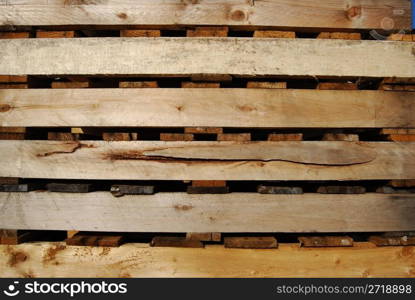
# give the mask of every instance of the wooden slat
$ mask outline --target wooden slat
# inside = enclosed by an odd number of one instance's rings
[[[415,143],[375,142],[343,142],[325,141],[251,142],[171,142],[149,141],[112,142],[96,141],[63,141],[1,140],[0,148],[0,177],[89,179],[182,180],[349,180],[376,179],[415,179]]]
[[[188,37],[227,37],[228,33],[228,27],[197,27],[194,29],[190,29],[186,31],[187,38]]]
[[[0,6],[0,25],[106,25],[111,24],[116,25],[210,25],[214,26],[229,25],[297,27],[318,28],[337,28],[382,29],[383,20],[387,19],[395,25],[394,29],[411,29],[411,14],[410,1],[400,0],[380,0],[376,1],[362,0],[353,1],[353,4],[345,0],[332,0],[328,2],[309,0],[292,1],[276,0],[266,1],[226,0],[211,1],[205,0],[193,1],[155,0],[151,1],[113,0],[102,2],[85,2],[61,0],[8,0],[6,5]]]
[[[123,37],[160,37],[160,30],[121,30],[120,32],[120,36]]]
[[[353,127],[376,127],[415,127],[415,93],[374,91],[330,91],[308,90],[260,89],[164,89],[54,89],[0,90],[0,126],[43,126],[47,127],[62,126],[74,127],[101,126],[188,127],[287,127],[293,128],[310,127],[318,128]]]
[[[398,77],[415,77],[415,65],[412,42],[388,41],[362,41],[319,39],[268,39],[226,38],[186,38],[175,37],[171,38],[82,38],[60,39],[26,39],[0,40],[0,75],[97,75],[102,74],[143,75],[174,75],[187,76],[193,74],[264,75],[335,76]],[[141,55],[130,55],[137,52]]]
[[[252,248],[257,249],[269,249],[276,248],[279,246],[275,237],[225,237],[224,240],[224,244],[225,248],[237,248],[248,249]]]
[[[377,247],[370,243],[357,243],[352,247],[330,248],[312,248],[304,249],[292,244],[280,244],[278,249],[253,250],[227,249],[220,245],[208,245],[204,248],[188,248],[156,247],[152,248],[145,244],[127,244],[117,248],[87,247],[72,246],[68,247],[63,243],[30,243],[14,246],[0,246],[0,277],[74,277],[78,278],[89,277],[214,277],[355,277],[415,277],[413,270],[413,262],[415,258],[414,247]]]
[[[342,194],[337,195],[317,194],[287,195],[248,193],[234,193],[218,195],[205,194],[201,195],[178,193],[157,193],[153,195],[128,195],[118,198],[114,197],[108,192],[77,193],[79,194],[27,192],[29,193],[0,193],[0,228],[7,229],[19,228],[23,229],[101,231],[118,232],[365,232],[410,231],[415,230],[415,196],[411,194],[387,194],[373,193],[352,195]]]

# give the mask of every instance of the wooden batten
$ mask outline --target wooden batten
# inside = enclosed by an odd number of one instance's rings
[[[385,194],[377,193],[355,194],[320,194],[316,193],[288,194],[232,193],[222,195],[216,194],[156,193],[152,195],[125,195],[121,197],[115,197],[108,192],[74,193],[53,193],[27,192],[23,193],[0,193],[0,228],[7,229],[19,228],[24,229],[97,231],[120,232],[194,232],[251,233],[264,232],[312,232],[366,232],[415,231],[415,221],[413,217],[415,211],[414,194]],[[102,218],[90,217],[100,210]]]
[[[9,40],[0,39],[0,75],[107,75],[139,75],[144,76],[157,75],[162,76],[166,75],[189,76],[193,74],[223,74],[243,76],[255,76],[274,75],[370,77],[415,77],[415,64],[412,53],[413,43],[394,41],[362,41],[323,39],[292,39],[202,38],[161,37],[140,39],[122,38],[17,39]],[[131,55],[131,53],[140,53],[140,55]],[[343,57],[348,57],[347,62]]]

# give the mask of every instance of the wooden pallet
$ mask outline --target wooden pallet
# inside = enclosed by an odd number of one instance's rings
[[[413,276],[412,261],[415,202],[415,92],[414,36],[411,32],[410,3],[405,0],[354,1],[334,0],[328,4],[310,0],[230,1],[115,1],[98,2],[53,0],[49,2],[8,0],[0,9],[0,160],[0,244],[19,244],[50,230],[70,231],[66,243],[1,246],[0,276],[46,276],[51,273],[66,276],[290,276]],[[144,250],[161,269],[118,268],[114,261],[123,265],[123,258],[142,254]],[[130,233],[152,233],[150,249],[133,244],[120,246]],[[81,274],[75,269],[80,263],[73,251],[88,251],[87,258],[99,262]],[[301,247],[279,243],[277,233],[298,234]],[[207,253],[214,258],[226,259],[222,273],[199,258]],[[185,255],[189,261],[201,261],[195,269],[170,258]],[[325,267],[324,273],[303,267],[311,261]],[[394,24],[390,35],[383,30],[385,19]],[[371,240],[371,244],[356,242],[349,233],[360,233],[359,240]],[[235,267],[226,264],[236,259],[244,263]],[[201,247],[206,249],[175,249],[170,247]],[[266,248],[246,251],[231,248]],[[278,270],[269,268],[270,263],[281,266]],[[210,245],[222,243],[227,249]]]

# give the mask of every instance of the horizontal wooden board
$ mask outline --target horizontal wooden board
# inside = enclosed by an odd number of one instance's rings
[[[313,39],[227,38],[162,38],[82,38],[60,39],[26,39],[0,40],[0,75],[93,75],[97,74],[156,75],[224,74],[252,76],[257,75],[344,76],[390,77],[415,77],[415,62],[412,42],[392,41],[362,41]]]
[[[49,127],[60,126],[115,126],[166,127],[281,127],[289,128],[310,127],[318,128],[351,127],[377,128],[382,127],[415,127],[415,93],[406,92],[364,91],[292,90],[276,89],[195,89],[163,88],[157,89],[15,89],[0,90],[0,126],[45,126]]]
[[[350,195],[346,194],[332,195],[316,194],[286,195],[249,193],[211,194],[160,193],[152,195],[128,195],[118,198],[114,197],[108,192],[77,193],[29,192],[25,193],[0,193],[0,228],[7,229],[76,230],[85,231],[142,232],[352,232],[415,231],[415,194],[386,194],[374,193]]]
[[[273,142],[201,142],[123,141],[108,142],[104,141],[31,141],[5,140],[0,142],[0,177],[48,178],[99,179],[204,180],[350,180],[373,179],[415,179],[415,143],[409,142],[402,143],[390,142],[293,141]]]
[[[403,0],[358,0],[351,2],[344,0],[332,0],[328,2],[309,0],[292,1],[276,0],[261,1],[233,0],[229,1],[219,0],[180,1],[176,0],[154,0],[150,1],[142,0],[77,1],[73,0],[8,0],[0,6],[0,25],[167,25],[226,25],[265,26],[322,28],[326,27],[337,28],[382,29],[385,24],[384,19],[390,20],[394,29],[411,29],[411,17],[410,2]]]
[[[337,277],[415,277],[413,262],[415,258],[415,247],[376,247],[370,243],[355,243],[353,247],[327,248],[314,248],[304,249],[295,244],[280,244],[278,249],[226,249],[220,245],[208,245],[204,248],[150,247],[146,244],[126,244],[120,247],[112,248],[79,246],[67,246],[63,243],[28,243],[23,245],[7,246],[0,245],[0,277],[112,277],[232,277]]]

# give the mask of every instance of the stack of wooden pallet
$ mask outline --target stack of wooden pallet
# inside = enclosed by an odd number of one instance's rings
[[[410,2],[405,0],[354,1],[334,0],[329,3],[314,0],[154,1],[62,1],[9,0],[0,4],[0,240],[0,276],[336,276],[414,276],[415,207],[415,37],[411,31]]]

